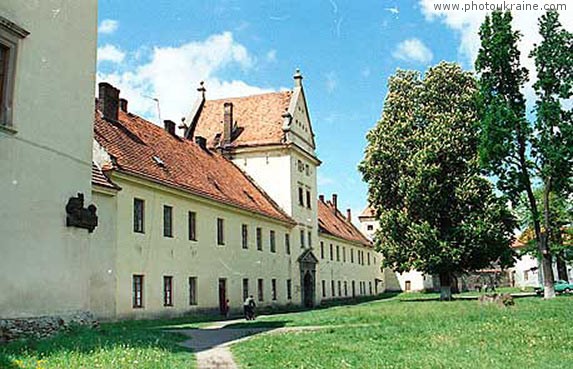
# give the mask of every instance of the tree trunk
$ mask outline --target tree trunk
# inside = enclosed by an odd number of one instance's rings
[[[556,259],[558,278],[559,280],[563,280],[569,282],[569,277],[567,271],[567,266],[563,256],[563,251],[562,251],[556,255]]]
[[[548,241],[546,232],[542,232],[541,227],[540,215],[535,197],[528,177],[524,172],[525,180],[525,187],[530,209],[532,215],[536,241],[539,253],[541,256],[541,263],[540,268],[543,278],[544,298],[549,299],[555,297],[555,293],[553,281],[554,278],[553,273],[551,258],[548,247]],[[544,188],[544,199],[543,197],[545,218],[547,221],[549,212],[549,185],[551,184],[546,182]]]
[[[551,254],[549,248],[549,244],[551,228],[550,221],[550,199],[549,197],[551,189],[551,178],[548,178],[545,182],[543,195],[544,223],[544,230],[540,234],[539,250],[542,257],[542,266],[544,289],[544,299],[555,298],[554,279]]]
[[[443,301],[451,301],[452,299],[451,284],[451,278],[450,274],[446,272],[443,272],[439,274],[440,284],[440,300]]]

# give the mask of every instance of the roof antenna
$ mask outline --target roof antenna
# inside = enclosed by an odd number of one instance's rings
[[[158,125],[161,125],[162,121],[161,119],[160,108],[160,103],[158,98],[149,96],[143,95],[143,97],[150,99],[156,102],[157,109]]]

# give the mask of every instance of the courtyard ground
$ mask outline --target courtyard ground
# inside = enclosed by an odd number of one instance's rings
[[[239,320],[212,323],[208,317],[191,317],[172,320],[141,321],[103,324],[95,330],[79,328],[44,341],[27,340],[0,346],[0,369],[97,368],[124,369],[131,368],[174,368],[215,367],[222,363],[228,368],[350,368],[573,368],[573,328],[571,324],[573,296],[560,296],[550,302],[534,297],[517,299],[514,307],[483,306],[474,300],[460,300],[446,303],[431,300],[436,295],[428,294],[384,295],[378,300],[350,306],[337,306],[325,309],[260,317],[254,322]]]

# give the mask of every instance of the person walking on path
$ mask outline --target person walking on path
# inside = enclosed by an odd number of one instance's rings
[[[250,319],[248,320],[255,320],[255,312],[256,304],[254,299],[252,295],[250,295],[249,298],[249,305]]]
[[[250,320],[250,298],[248,295],[243,302],[244,316],[246,320]]]

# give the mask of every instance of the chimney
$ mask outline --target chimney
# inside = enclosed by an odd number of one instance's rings
[[[204,150],[206,150],[207,143],[206,142],[206,138],[204,137],[199,136],[195,136],[194,139],[195,139],[195,143],[199,146]]]
[[[301,87],[302,85],[302,80],[303,78],[301,72],[300,74],[300,69],[297,68],[293,77],[294,81],[295,88],[296,87]]]
[[[335,210],[337,210],[337,196],[338,198],[337,194],[332,194],[332,204]]]
[[[174,122],[170,120],[164,120],[164,127],[165,131],[172,135],[172,136],[176,136],[175,130],[176,126]]]
[[[347,216],[346,218],[348,222],[351,222],[351,209],[349,208],[345,211],[347,212]]]
[[[115,88],[110,84],[106,82],[100,82],[99,85],[98,108],[102,114],[105,119],[113,121],[118,121],[119,97],[120,90]]]
[[[325,199],[323,194],[320,194],[319,196],[319,200],[324,203],[324,201]]]
[[[119,99],[120,110],[126,113],[128,112],[128,101],[126,99],[122,98]]]
[[[230,102],[224,102],[224,119],[223,123],[224,127],[223,126],[222,145],[223,147],[231,143],[232,130],[233,124],[233,104]]]

